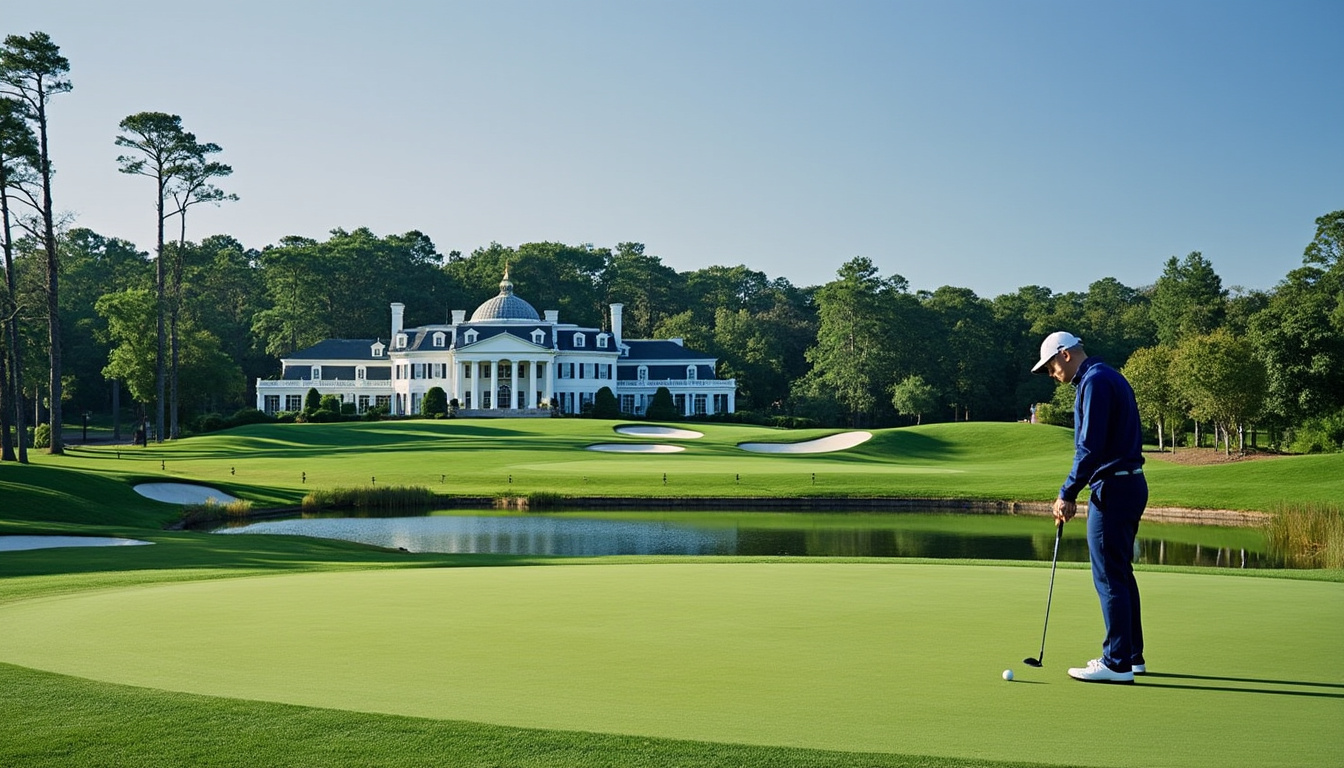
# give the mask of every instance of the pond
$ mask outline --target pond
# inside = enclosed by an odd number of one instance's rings
[[[415,552],[567,556],[639,555],[717,555],[859,557],[915,557],[960,559],[1051,560],[1055,534],[1051,520],[1045,517],[957,514],[623,512],[486,514],[448,511],[412,517],[354,517],[310,516],[237,525],[215,530],[221,534],[276,534],[338,539]],[[1216,566],[1240,568],[1274,567],[1265,553],[1264,536],[1258,529],[1143,523],[1136,546],[1135,563]],[[1083,521],[1066,525],[1059,556],[1061,561],[1086,562],[1088,558]]]

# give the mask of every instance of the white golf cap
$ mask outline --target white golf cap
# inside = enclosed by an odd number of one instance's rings
[[[1040,371],[1049,361],[1062,350],[1071,349],[1081,344],[1082,340],[1070,333],[1063,331],[1057,331],[1048,335],[1042,342],[1040,348],[1040,358],[1038,362],[1032,369],[1033,374]]]

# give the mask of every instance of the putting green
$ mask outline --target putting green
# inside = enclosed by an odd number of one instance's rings
[[[1133,687],[1083,685],[1066,679],[1064,667],[1095,655],[1101,622],[1086,570],[1059,571],[1044,670],[1025,668],[1020,661],[1038,650],[1048,572],[1038,568],[868,563],[709,562],[340,572],[181,583],[37,599],[0,606],[0,661],[99,680],[171,690],[344,709],[524,726],[729,742],[1091,765],[1335,765],[1344,748],[1344,584],[1143,572],[1151,667],[1154,673]],[[1133,735],[1106,742],[1099,712]],[[999,679],[1005,667],[1015,668],[1017,683]]]

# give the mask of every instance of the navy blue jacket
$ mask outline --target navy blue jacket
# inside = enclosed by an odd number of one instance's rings
[[[1096,357],[1088,357],[1082,364],[1074,380],[1077,388],[1075,399],[1075,455],[1072,469],[1060,491],[1060,498],[1074,502],[1083,488],[1118,471],[1135,469],[1143,465],[1141,423],[1132,387],[1120,373]]]

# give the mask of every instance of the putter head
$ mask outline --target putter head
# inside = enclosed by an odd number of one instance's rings
[[[1022,662],[1028,666],[1036,668],[1042,667],[1042,663],[1039,659],[1033,658],[1025,658]]]

